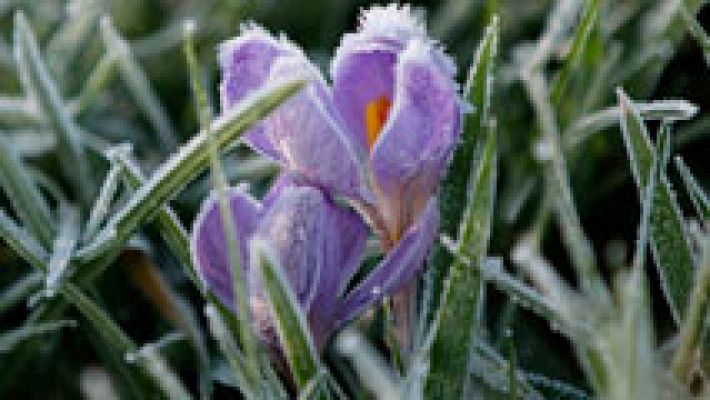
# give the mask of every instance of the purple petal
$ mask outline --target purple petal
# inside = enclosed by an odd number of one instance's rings
[[[319,345],[323,345],[334,325],[334,315],[343,280],[348,280],[359,265],[363,254],[367,233],[366,227],[357,214],[352,211],[337,206],[319,190],[309,186],[282,186],[278,191],[278,196],[259,224],[258,235],[266,240],[275,252],[287,277],[302,307],[307,314],[313,335]],[[253,285],[250,289],[251,297],[262,295],[257,280],[252,278]]]
[[[372,152],[372,168],[378,185],[386,194],[402,192],[402,187],[414,181],[422,196],[429,197],[441,176],[455,144],[458,139],[461,116],[461,104],[453,77],[453,72],[440,51],[425,41],[413,40],[401,55],[397,67],[397,85],[395,99],[387,122]]]
[[[247,96],[265,85],[269,77],[272,66],[279,57],[283,57],[299,53],[298,49],[290,43],[284,40],[279,40],[270,35],[267,31],[256,25],[251,25],[242,30],[239,36],[220,44],[218,57],[221,71],[220,96],[223,110],[229,109]],[[264,129],[262,124],[258,124],[243,136],[246,140],[253,141],[255,146],[262,152],[275,159],[279,159],[279,154],[274,150],[269,142],[263,141],[260,132]]]
[[[318,345],[321,346],[336,326],[336,315],[340,298],[351,279],[360,266],[363,258],[368,234],[367,227],[359,215],[351,210],[340,207],[328,200],[322,226],[326,238],[324,242],[324,268],[322,272],[318,290],[309,314],[311,329]]]
[[[346,55],[335,55],[342,58],[337,62],[333,70],[333,93],[335,105],[347,126],[347,131],[351,135],[350,139],[362,154],[369,154],[365,122],[366,105],[382,96],[391,102],[393,98],[394,86],[394,77],[397,54],[392,51],[379,49],[381,50],[352,51]]]
[[[201,209],[194,224],[191,237],[191,251],[194,263],[207,287],[219,297],[226,306],[233,307],[231,270],[228,255],[228,248],[216,193],[212,193],[210,197],[202,204]],[[247,194],[244,187],[230,189],[229,195],[234,223],[239,241],[241,268],[247,272],[248,257],[246,244],[248,239],[255,232],[260,212],[260,206],[251,196]]]
[[[324,233],[321,227],[325,209],[325,201],[322,193],[317,189],[306,186],[290,186],[282,189],[278,197],[259,223],[257,235],[267,241],[277,256],[294,292],[306,311],[309,307],[317,291],[324,262],[323,255]],[[253,286],[260,284],[254,280],[249,292],[254,294],[259,289]]]
[[[350,139],[362,154],[368,154],[369,150],[366,137],[365,112],[367,104],[382,97],[390,102],[394,99],[395,69],[398,55],[412,38],[424,38],[426,33],[422,22],[414,16],[408,6],[400,6],[392,4],[386,7],[376,6],[364,11],[360,17],[360,26],[356,33],[346,34],[337,50],[331,66],[331,74],[334,84],[333,92],[335,104],[347,126]]]
[[[386,256],[364,280],[353,290],[341,304],[339,312],[339,323],[344,323],[354,318],[366,308],[379,301],[385,296],[394,294],[418,274],[423,269],[426,256],[435,238],[438,228],[438,215],[436,201],[433,196],[429,201],[426,208],[419,221],[407,230],[402,238]]]
[[[301,74],[312,77],[311,83],[304,89],[273,112],[263,122],[264,129],[248,138],[248,143],[256,149],[268,154],[270,148],[277,154],[276,158],[289,170],[300,175],[310,183],[331,193],[357,199],[365,199],[370,196],[363,179],[361,166],[358,158],[347,138],[343,134],[338,117],[333,112],[332,100],[326,84],[316,69],[303,57],[280,58],[272,68],[270,79],[277,79],[295,74]],[[268,143],[267,149],[263,148],[263,143]]]

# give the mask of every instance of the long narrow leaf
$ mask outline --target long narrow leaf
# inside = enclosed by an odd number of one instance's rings
[[[31,232],[38,237],[42,244],[48,248],[51,244],[54,233],[54,224],[48,204],[39,191],[28,172],[27,168],[12,150],[2,132],[0,132],[0,182],[6,195],[20,219]]]
[[[684,162],[681,157],[676,157],[675,160],[676,166],[681,176],[685,186],[686,191],[700,219],[706,221],[710,221],[710,200],[707,195],[690,171]]]
[[[107,223],[102,232],[105,236],[111,238],[111,231],[116,231],[112,245],[99,252],[92,252],[91,246],[104,246],[107,244],[96,241],[84,248],[84,252],[92,256],[84,261],[95,261],[107,255],[114,248],[127,241],[139,226],[149,220],[169,198],[208,167],[209,163],[209,148],[207,134],[203,131],[198,134],[177,153],[162,165],[115,215]],[[303,86],[304,80],[296,79],[278,83],[248,99],[239,106],[213,122],[210,130],[220,150],[227,148],[244,132],[296,92]]]
[[[252,257],[250,265],[258,271],[276,328],[277,334],[292,374],[298,387],[305,387],[318,373],[320,366],[314,342],[309,330],[306,317],[300,308],[300,304],[295,295],[276,258],[271,252],[266,242],[259,239],[252,239],[250,246],[250,253]]]
[[[463,392],[470,348],[475,331],[479,322],[483,287],[480,265],[485,259],[491,230],[495,192],[497,152],[495,129],[491,129],[489,133],[477,171],[472,177],[469,188],[468,205],[459,231],[457,251],[470,259],[470,264],[456,259],[451,266],[446,287],[441,301],[437,329],[430,356],[430,371],[426,390],[429,396],[448,398],[460,398]]]
[[[654,195],[654,202],[650,217],[650,235],[652,251],[666,299],[670,305],[675,320],[679,321],[685,314],[689,294],[692,286],[694,270],[691,251],[685,238],[682,215],[666,176],[662,176]],[[618,94],[620,107],[622,111],[620,122],[625,145],[631,165],[632,174],[639,190],[642,195],[648,182],[649,173],[652,167],[653,150],[646,127],[634,105],[620,88]]]
[[[162,105],[147,76],[132,55],[128,42],[120,36],[114,27],[109,17],[103,17],[100,24],[102,36],[107,52],[116,56],[118,69],[125,83],[157,133],[160,147],[166,150],[173,150],[177,148],[179,141],[177,135],[165,109]]]
[[[87,204],[93,195],[93,189],[91,174],[85,152],[81,141],[79,129],[69,112],[61,97],[58,87],[50,75],[48,69],[41,56],[37,41],[23,13],[18,12],[15,17],[15,29],[14,33],[16,58],[18,69],[23,72],[23,82],[27,90],[33,91],[45,117],[56,133],[60,150],[58,153],[63,173],[71,181],[78,196]]]
[[[464,123],[461,141],[455,151],[445,179],[442,185],[439,197],[440,233],[452,237],[456,235],[467,204],[468,183],[475,168],[476,153],[481,149],[486,137],[490,116],[489,111],[494,72],[498,48],[498,40],[499,30],[498,19],[494,18],[480,43],[476,52],[474,61],[470,69],[465,88],[465,98],[474,107],[471,113],[467,114]],[[444,246],[437,244],[433,251],[431,272],[434,286],[432,301],[438,301],[444,277],[453,259]],[[433,305],[427,308],[431,310],[437,309]]]

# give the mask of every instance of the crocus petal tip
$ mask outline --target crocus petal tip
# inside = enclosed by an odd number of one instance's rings
[[[359,19],[359,31],[361,34],[375,38],[386,38],[405,41],[412,37],[426,37],[426,29],[423,19],[422,13],[413,9],[408,5],[390,4],[386,6],[374,6],[368,9],[362,9]]]

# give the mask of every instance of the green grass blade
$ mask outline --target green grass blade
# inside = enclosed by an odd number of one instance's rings
[[[589,0],[580,23],[574,34],[571,47],[564,64],[556,80],[553,85],[550,95],[550,100],[552,104],[559,105],[570,78],[575,69],[577,69],[584,53],[591,33],[597,21],[599,10],[599,0]]]
[[[55,81],[51,78],[48,69],[41,56],[37,41],[23,13],[19,12],[15,15],[14,37],[15,41],[15,52],[18,70],[22,71],[23,80],[26,90],[34,93],[45,118],[56,133],[58,141],[60,165],[64,174],[73,185],[75,192],[84,204],[88,204],[93,195],[94,188],[87,158],[81,140],[79,129],[62,99]]]
[[[493,79],[498,47],[498,39],[499,31],[498,19],[494,18],[491,24],[487,29],[476,51],[474,61],[469,71],[468,77],[465,88],[465,98],[474,108],[472,112],[465,116],[461,141],[455,151],[445,179],[442,185],[439,198],[440,232],[452,238],[456,235],[466,207],[468,184],[475,167],[476,155],[480,150],[485,140],[489,122],[489,110]],[[431,268],[429,273],[433,274],[433,291],[432,302],[438,302],[443,280],[453,259],[447,249],[440,244],[436,244],[433,251]],[[436,310],[433,305],[427,309]]]
[[[41,273],[37,272],[32,272],[15,281],[10,285],[0,291],[0,314],[1,314],[14,307],[19,303],[27,300],[28,297],[40,287],[43,280]]]
[[[107,245],[98,240],[80,250],[79,255],[83,252],[92,256],[84,261],[95,261],[109,254],[111,250],[126,242],[141,225],[151,219],[164,203],[209,166],[209,145],[206,130],[198,134],[162,165],[108,222],[102,232],[105,237],[111,237],[110,232],[115,230],[116,234],[112,244],[99,252],[92,251],[91,247]],[[299,79],[279,83],[252,97],[223,116],[214,121],[209,131],[214,136],[218,149],[223,150],[231,145],[243,133],[304,86],[304,81]],[[102,237],[101,233],[96,237]]]
[[[54,223],[48,204],[31,178],[26,167],[11,148],[3,132],[0,132],[0,184],[18,216],[24,224],[41,242],[48,249],[51,245],[54,234]]]
[[[152,224],[161,235],[172,252],[180,262],[186,274],[201,293],[204,293],[205,289],[202,282],[199,278],[190,253],[190,247],[188,234],[186,230],[176,214],[168,204],[164,204],[158,212]],[[119,147],[111,151],[109,158],[114,158],[116,163],[122,165],[124,182],[129,189],[134,191],[141,187],[145,182],[145,178],[140,168],[130,156],[129,152]]]
[[[664,295],[670,305],[674,320],[679,321],[685,314],[689,294],[692,286],[694,271],[692,254],[685,236],[683,218],[667,178],[662,176],[654,194],[654,201],[650,217],[650,237],[653,256],[660,277]],[[619,102],[622,113],[620,120],[623,138],[631,165],[632,174],[642,196],[646,187],[654,158],[653,148],[645,124],[632,102],[620,88],[618,92]]]
[[[32,324],[27,326],[23,326],[18,328],[0,333],[0,354],[9,353],[16,346],[26,340],[41,335],[54,332],[67,327],[72,328],[76,327],[76,322],[72,320],[59,320],[44,323]]]
[[[554,202],[559,227],[562,232],[562,241],[571,259],[579,285],[584,291],[597,293],[600,299],[608,300],[606,289],[597,269],[596,257],[590,241],[584,232],[578,212],[576,208],[570,183],[566,160],[559,133],[556,117],[548,96],[547,83],[544,76],[538,72],[532,72],[524,78],[525,87],[535,110],[542,135],[538,146],[545,148],[544,170],[548,194]]]
[[[305,387],[318,373],[321,368],[314,342],[310,334],[306,318],[294,293],[275,256],[271,252],[267,244],[260,239],[252,239],[250,246],[251,259],[250,266],[257,269],[268,302],[279,340],[295,382],[299,388]]]
[[[4,240],[7,246],[17,253],[23,259],[36,268],[45,273],[47,268],[46,264],[49,258],[47,251],[33,236],[20,227],[0,208],[0,235]]]
[[[704,221],[710,221],[710,200],[707,195],[690,171],[684,162],[681,157],[676,157],[675,160],[676,166],[682,178],[688,195],[700,219]]]
[[[107,52],[116,56],[117,67],[125,83],[141,109],[155,130],[158,137],[160,148],[169,151],[176,149],[179,143],[179,139],[166,111],[146,74],[132,55],[128,42],[118,34],[109,17],[103,17],[100,24],[102,36]]]
[[[74,115],[80,115],[87,110],[96,99],[100,93],[104,88],[116,70],[117,56],[113,53],[106,53],[99,61],[93,71],[92,71],[78,96],[71,102],[71,110]]]
[[[436,332],[430,354],[430,369],[426,389],[427,397],[460,398],[463,393],[470,349],[479,322],[483,287],[480,265],[485,259],[491,232],[497,170],[497,146],[495,129],[490,129],[476,173],[472,175],[469,188],[468,203],[458,234],[457,252],[471,261],[464,262],[457,258],[452,264],[439,308],[438,324],[433,324]]]
[[[79,215],[78,211],[70,206],[62,206],[60,209],[60,219],[61,221],[58,234],[54,241],[53,249],[47,267],[47,274],[45,278],[45,292],[46,296],[50,297],[54,296],[60,287],[67,278],[70,272],[70,266],[71,258],[79,237],[80,228],[79,225]]]

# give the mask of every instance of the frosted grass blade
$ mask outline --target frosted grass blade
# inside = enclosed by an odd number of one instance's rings
[[[582,144],[594,134],[616,124],[621,116],[621,109],[617,106],[604,109],[580,118],[570,127],[563,133],[565,150],[570,150]],[[697,114],[699,109],[697,105],[684,100],[659,100],[647,103],[635,103],[636,108],[643,120],[655,120],[678,121],[691,119]]]
[[[470,178],[468,202],[462,223],[459,228],[457,252],[470,261],[464,262],[457,258],[451,265],[439,307],[438,324],[433,325],[436,332],[430,355],[430,370],[426,390],[427,395],[431,397],[460,398],[463,394],[468,358],[479,321],[482,307],[483,283],[480,264],[485,260],[491,231],[497,172],[497,142],[495,129],[490,129],[477,170]]]
[[[73,304],[92,326],[117,353],[124,355],[137,352],[137,347],[130,339],[107,314],[72,284],[65,284],[62,289],[62,293],[69,302]],[[191,399],[189,393],[182,385],[174,373],[169,370],[162,359],[156,354],[138,359],[137,363],[146,374],[151,377],[162,390],[165,396],[171,399]]]
[[[685,237],[683,218],[667,178],[662,176],[656,190],[650,217],[650,237],[653,257],[660,277],[664,295],[670,306],[676,323],[684,317],[693,280],[694,270],[691,252]],[[640,193],[644,193],[653,161],[653,150],[646,127],[634,105],[620,88],[618,92],[619,102],[622,113],[620,120],[622,134],[631,166],[632,174]]]
[[[59,231],[54,241],[53,249],[48,262],[45,280],[45,295],[48,297],[53,297],[68,278],[70,271],[70,266],[71,258],[79,237],[80,228],[79,215],[78,211],[72,207],[67,205],[61,205],[59,215],[60,221]]]
[[[56,133],[60,149],[58,153],[63,174],[72,182],[75,192],[84,204],[88,204],[93,196],[94,188],[88,162],[81,140],[79,128],[74,121],[62,99],[56,83],[52,78],[41,56],[37,41],[23,13],[19,12],[15,15],[14,37],[15,43],[15,53],[18,70],[22,71],[23,83],[27,91],[34,93],[44,117]]]
[[[465,88],[465,98],[475,108],[465,116],[461,141],[455,151],[445,179],[442,184],[439,197],[440,233],[452,237],[456,235],[465,210],[469,183],[472,173],[476,168],[476,157],[486,139],[490,120],[490,101],[498,48],[499,20],[495,18],[487,29],[476,51],[474,60],[470,69]],[[432,275],[433,286],[432,301],[438,302],[444,278],[453,259],[445,247],[436,243],[432,253],[432,266],[428,273]],[[437,308],[433,304],[427,308],[432,311]]]
[[[113,75],[116,69],[117,57],[115,53],[108,52],[102,56],[94,69],[91,73],[78,96],[71,103],[71,110],[74,115],[80,115],[88,109],[91,104],[98,96]]]
[[[675,158],[675,163],[684,183],[687,193],[692,203],[699,218],[704,221],[710,221],[710,200],[705,192],[694,177],[680,156]]]
[[[72,320],[59,320],[43,323],[39,323],[21,327],[0,333],[0,354],[11,352],[13,348],[25,340],[66,328],[72,328],[76,327],[76,322]]]
[[[107,223],[102,232],[106,233],[114,230],[117,234],[113,244],[98,252],[92,252],[92,246],[104,246],[104,243],[93,242],[78,251],[78,256],[91,255],[90,259],[84,256],[83,262],[94,262],[110,254],[110,250],[126,242],[141,225],[151,219],[164,203],[209,166],[209,148],[206,132],[202,131],[198,134],[162,165],[157,170],[136,192],[128,201]],[[232,111],[212,122],[210,130],[220,150],[228,148],[241,134],[300,89],[305,84],[303,80],[296,79],[278,83],[248,99]]]
[[[10,285],[0,291],[0,314],[1,314],[14,307],[19,303],[27,300],[28,297],[40,287],[43,280],[41,273],[37,272],[32,272],[16,280]]]
[[[0,96],[0,120],[5,124],[10,124],[24,126],[34,124],[41,119],[33,100],[25,98],[20,98]]]
[[[48,204],[27,172],[27,168],[12,149],[3,132],[0,131],[0,184],[18,216],[24,224],[41,242],[46,248],[50,248],[54,234],[54,222]]]
[[[550,98],[551,103],[555,105],[559,105],[571,75],[578,66],[583,56],[591,33],[596,24],[599,12],[599,0],[592,0],[587,2],[586,8],[581,18],[581,21],[575,32],[572,42],[571,49],[566,57],[565,62],[551,89]]]
[[[102,37],[108,53],[115,55],[118,69],[125,83],[141,109],[155,130],[158,137],[159,147],[167,151],[172,151],[178,147],[179,139],[165,109],[162,105],[146,74],[133,57],[128,42],[118,34],[109,17],[103,17],[100,24]]]
[[[253,239],[250,243],[250,251],[252,258],[250,265],[257,270],[266,295],[279,339],[291,372],[298,387],[303,388],[316,376],[321,368],[316,349],[308,327],[307,320],[300,307],[297,299],[275,256],[271,252],[266,243],[260,239]]]

